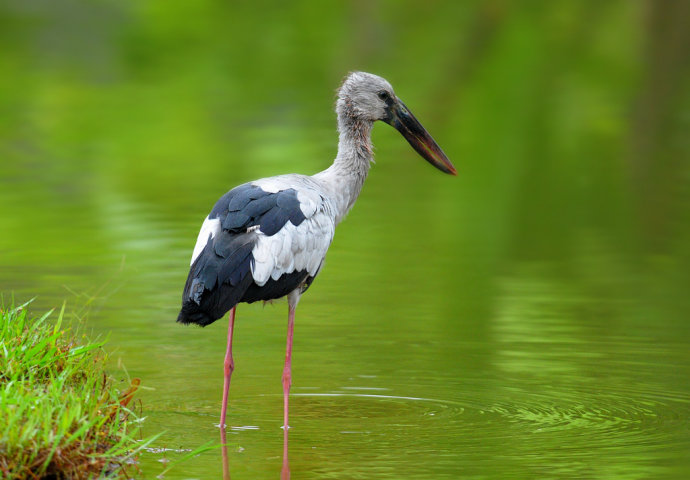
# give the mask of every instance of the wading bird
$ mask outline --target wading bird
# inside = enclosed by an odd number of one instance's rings
[[[444,173],[456,175],[456,170],[438,145],[403,103],[396,96],[390,84],[379,76],[362,72],[348,74],[339,90],[336,106],[339,137],[338,151],[332,166],[312,176],[289,174],[261,179],[235,187],[219,199],[203,223],[191,259],[191,266],[183,293],[182,306],[177,321],[186,324],[209,325],[229,312],[226,355],[224,362],[224,382],[220,426],[224,429],[230,380],[233,371],[232,342],[236,305],[241,302],[267,301],[287,296],[289,309],[286,354],[282,379],[284,403],[284,428],[288,429],[288,397],[291,384],[291,358],[295,310],[301,295],[307,290],[320,270],[337,226],[352,207],[360,192],[373,160],[371,133],[374,121],[381,120],[396,128],[421,156]]]

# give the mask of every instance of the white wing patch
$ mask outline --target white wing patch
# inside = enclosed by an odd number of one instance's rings
[[[297,190],[297,198],[300,205],[300,209],[305,217],[308,218],[312,217],[316,213],[319,203],[323,202],[321,195],[314,191],[307,191]]]
[[[289,184],[283,180],[282,176],[276,176],[274,177],[270,177],[251,182],[251,184],[259,187],[266,192],[273,193],[290,188]]]
[[[291,174],[272,177],[261,179],[251,183],[267,192],[274,193],[284,190],[291,189],[296,190],[300,208],[304,216],[308,219],[314,215],[319,207],[323,203],[323,199],[319,192],[320,186],[310,177],[303,175]]]
[[[191,266],[201,253],[205,247],[210,237],[213,238],[221,231],[221,224],[219,218],[211,219],[207,216],[202,225],[193,252],[190,264]]]
[[[257,285],[262,286],[270,279],[277,280],[285,273],[305,270],[312,276],[316,275],[333,238],[335,226],[332,218],[323,210],[319,210],[295,227],[289,220],[282,229],[272,236],[267,236],[260,232],[255,246],[252,252],[254,262],[251,266],[252,277]]]

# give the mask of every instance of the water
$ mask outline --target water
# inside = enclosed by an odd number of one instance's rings
[[[358,67],[385,75],[460,170],[457,179],[439,173],[416,156],[395,131],[382,124],[373,129],[378,160],[353,211],[338,229],[324,269],[299,305],[296,317],[289,439],[282,434],[282,373],[288,305],[239,305],[235,330],[235,362],[228,417],[226,464],[232,478],[313,478],[574,478],[666,479],[690,476],[690,276],[690,192],[688,188],[687,75],[680,62],[656,62],[679,51],[686,30],[658,19],[688,18],[673,9],[623,2],[599,10],[596,20],[573,2],[554,2],[535,12],[501,4],[440,3],[422,16],[413,6],[396,6],[396,16],[374,3],[366,12],[295,4],[282,10],[227,12],[204,1],[165,9],[103,2],[82,11],[72,4],[31,8],[19,1],[4,4],[2,37],[15,46],[2,52],[0,139],[0,292],[21,302],[33,297],[36,313],[67,302],[70,318],[108,340],[112,373],[125,384],[127,376],[141,378],[140,407],[145,419],[142,436],[165,432],[139,460],[143,478],[155,478],[173,461],[206,444],[217,445],[226,320],[201,329],[174,324],[192,248],[201,222],[217,198],[233,185],[263,176],[289,172],[311,173],[326,167],[336,148],[332,93],[345,71]],[[175,466],[165,479],[222,478],[224,451],[215,447]],[[364,36],[349,44],[341,17]],[[659,88],[653,72],[662,72],[665,88]],[[320,36],[319,48],[310,50],[312,35]]]
[[[601,478],[681,478],[690,468],[686,455],[690,446],[690,354],[686,322],[631,293],[645,278],[588,278],[563,276],[564,262],[507,262],[489,285],[477,287],[458,270],[455,262],[478,262],[445,245],[449,239],[427,233],[422,246],[414,235],[385,249],[386,231],[374,235],[371,221],[390,206],[365,191],[362,202],[341,227],[323,272],[299,306],[296,325],[288,464],[293,478],[490,478],[494,477]],[[66,205],[53,204],[53,215],[69,217],[69,233],[78,247],[63,267],[42,268],[38,261],[22,260],[4,270],[3,288],[22,300],[38,294],[36,309],[58,305],[64,297],[77,313],[87,307],[86,325],[97,334],[108,335],[114,373],[124,379],[121,361],[130,376],[142,378],[145,389],[138,395],[146,420],[143,435],[165,431],[152,450],[142,455],[140,467],[148,479],[158,474],[172,461],[208,442],[219,443],[218,422],[226,322],[221,321],[204,329],[183,327],[174,323],[194,231],[183,221],[169,220],[140,206],[122,207],[109,216],[112,231],[123,241],[110,249],[89,251],[89,214]],[[283,468],[282,397],[280,380],[284,350],[287,304],[239,306],[235,334],[235,370],[230,395],[228,465],[232,478],[277,478]],[[172,469],[165,478],[221,478],[222,450],[212,449]],[[20,247],[9,259],[65,254],[48,248]],[[399,261],[430,244],[440,246],[426,251],[426,261]],[[404,206],[414,213],[414,202],[423,210],[431,204],[415,200]],[[420,163],[420,174],[432,181],[435,174]],[[371,182],[376,183],[381,173],[373,170]]]

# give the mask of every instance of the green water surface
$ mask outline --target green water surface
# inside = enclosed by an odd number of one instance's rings
[[[364,69],[384,76],[448,154],[460,173],[456,178],[441,174],[417,156],[395,130],[381,123],[373,129],[377,158],[357,205],[337,231],[323,270],[299,305],[296,317],[288,456],[284,458],[281,381],[287,314],[287,303],[239,305],[235,330],[235,367],[230,394],[227,463],[232,479],[291,478],[375,479],[538,478],[682,479],[690,477],[690,178],[688,33],[685,2],[433,2],[422,10],[417,2],[297,2],[262,6],[225,2],[8,2],[0,10],[0,67],[0,292],[21,302],[36,296],[36,311],[63,304],[96,335],[108,335],[114,375],[141,378],[140,405],[144,436],[165,432],[140,459],[141,477],[156,478],[170,462],[209,442],[217,445],[226,320],[200,330],[174,323],[198,228],[217,198],[234,185],[260,177],[290,172],[313,173],[327,167],[335,154],[334,90],[348,70]],[[213,448],[167,472],[166,479],[222,478],[222,450]]]

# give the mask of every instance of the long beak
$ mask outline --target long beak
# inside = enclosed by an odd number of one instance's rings
[[[408,142],[424,159],[443,172],[448,174],[457,175],[457,171],[440,147],[412,113],[408,109],[402,101],[395,99],[390,105],[388,109],[388,117],[383,120],[398,130]]]

